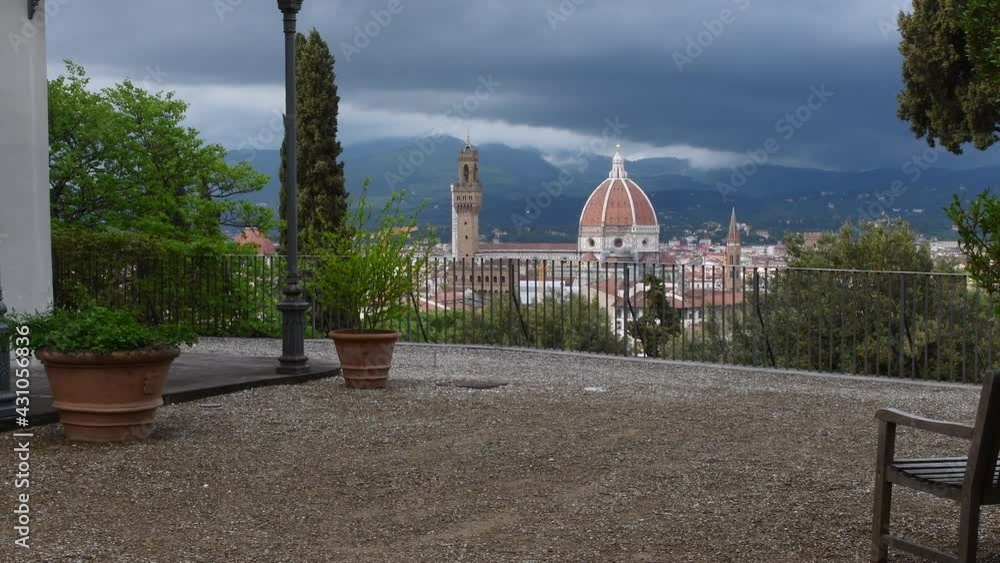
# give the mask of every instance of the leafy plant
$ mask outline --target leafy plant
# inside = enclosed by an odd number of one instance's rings
[[[240,197],[244,194],[261,191],[269,179],[247,162],[229,164],[224,146],[206,143],[197,130],[184,126],[189,105],[171,92],[153,92],[127,80],[101,90],[94,89],[82,66],[67,61],[65,73],[51,80],[48,87],[49,126],[50,204],[53,225],[84,230],[139,233],[174,241],[218,243],[226,238],[220,227],[257,227],[266,232],[277,225],[272,211]]]
[[[395,192],[377,213],[367,197],[370,180],[366,181],[356,204],[345,217],[345,228],[341,231],[326,233],[319,254],[316,285],[320,302],[326,306],[343,312],[357,329],[364,331],[374,331],[406,316],[409,306],[408,299],[419,285],[421,272],[433,244],[433,233],[418,230],[417,219],[424,206],[409,214],[403,211],[405,192]]]
[[[928,272],[935,268],[928,244],[920,242],[911,225],[905,220],[897,218],[877,221],[862,221],[857,224],[845,223],[839,231],[823,235],[814,247],[806,246],[801,235],[790,235],[786,240],[788,247],[788,266],[796,268],[818,268]]]
[[[968,45],[968,53],[973,62],[978,73],[994,87],[994,93],[1000,85],[1000,13],[997,9],[996,0],[968,0],[963,17],[963,24]]]
[[[616,334],[608,311],[596,301],[582,295],[547,295],[544,299],[528,304],[512,299],[508,292],[497,292],[483,297],[484,302],[479,310],[452,309],[447,311],[423,308],[418,315],[410,308],[407,318],[401,319],[396,326],[405,333],[407,340],[423,341],[425,333],[427,342],[473,344],[499,346],[525,346],[538,348],[621,354],[626,345],[623,335]]]
[[[284,266],[280,259],[253,255],[248,247],[224,240],[218,241],[185,242],[159,238],[140,233],[90,231],[63,227],[54,229],[52,235],[54,302],[56,308],[78,310],[89,304],[136,311],[145,325],[185,324],[203,335],[250,336],[279,334],[281,330],[252,326],[256,324],[276,326]]]
[[[159,349],[193,344],[196,340],[196,334],[189,328],[172,325],[148,326],[141,323],[135,314],[127,310],[118,310],[89,305],[79,310],[56,309],[43,313],[15,317],[15,322],[30,327],[30,347],[34,350],[48,350],[66,353],[91,353],[98,354]]]
[[[647,274],[643,282],[646,286],[645,297],[645,313],[637,320],[629,322],[627,329],[630,336],[639,340],[647,357],[659,358],[667,356],[670,338],[678,336],[682,329],[680,318],[673,306],[669,303],[662,280],[652,274]]]
[[[947,210],[948,215],[956,225],[960,239],[959,244],[968,261],[968,269],[972,277],[994,297],[1000,297],[1000,201],[987,190],[979,195],[977,199],[970,202],[968,208],[964,207],[960,198],[956,195],[951,206]],[[997,312],[1000,316],[1000,305]]]

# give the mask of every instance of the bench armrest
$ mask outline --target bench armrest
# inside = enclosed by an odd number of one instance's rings
[[[883,409],[876,412],[876,419],[881,422],[913,428],[961,439],[971,439],[974,432],[974,427],[966,424],[930,419],[913,415],[893,409]]]

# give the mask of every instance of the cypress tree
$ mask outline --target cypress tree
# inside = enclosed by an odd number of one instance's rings
[[[310,252],[321,240],[323,233],[341,229],[347,205],[343,163],[339,159],[343,149],[337,138],[339,97],[334,72],[335,58],[317,30],[313,28],[307,36],[299,34],[297,38],[297,55],[296,70],[297,86],[298,166],[298,213],[300,250]],[[281,217],[286,218],[286,180],[285,176],[286,148],[283,141],[281,152]],[[281,244],[285,246],[287,231],[286,227],[281,234]]]
[[[926,138],[930,146],[941,145],[952,153],[961,154],[965,143],[971,143],[982,151],[1000,141],[1000,99],[999,64],[994,59],[1000,52],[1000,25],[994,0],[915,0],[912,13],[899,14],[899,27],[902,38],[899,49],[903,57],[903,89],[898,95],[898,117],[909,122],[913,133],[919,138]]]

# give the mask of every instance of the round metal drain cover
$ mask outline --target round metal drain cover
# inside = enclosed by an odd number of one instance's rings
[[[457,380],[437,383],[437,386],[454,387],[483,390],[507,386],[507,382],[490,381],[480,380],[467,379],[463,380]]]

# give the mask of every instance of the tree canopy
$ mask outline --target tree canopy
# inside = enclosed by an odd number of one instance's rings
[[[926,139],[932,147],[939,143],[953,153],[960,154],[964,144],[971,143],[983,151],[1000,139],[1000,97],[998,93],[998,17],[995,0],[914,0],[912,13],[899,15],[899,28],[902,35],[900,50],[903,56],[903,89],[898,96],[898,117],[909,122],[915,135]]]
[[[640,341],[644,354],[648,357],[658,358],[669,356],[670,339],[680,335],[682,328],[679,316],[667,297],[663,281],[653,274],[647,274],[643,281],[646,287],[645,292],[645,309],[643,315],[627,325],[628,335]]]
[[[967,8],[964,16],[963,25],[967,36],[969,56],[978,72],[984,79],[992,82],[995,87],[1000,76],[1000,6],[996,0],[968,0]]]
[[[710,340],[718,343],[706,352],[730,358],[737,363],[762,363],[761,357],[774,366],[848,373],[861,373],[955,380],[981,366],[990,365],[996,337],[989,329],[990,304],[960,275],[931,273],[935,265],[927,245],[919,244],[910,226],[903,219],[846,224],[840,231],[823,236],[814,247],[806,246],[800,237],[788,237],[788,268],[773,272],[760,292],[747,296],[749,316],[735,309],[725,325],[709,322]]]
[[[226,149],[220,145],[206,143],[195,129],[183,125],[189,105],[170,92],[150,92],[127,80],[104,89],[92,90],[83,66],[66,61],[66,73],[49,81],[50,202],[54,227],[106,231],[136,232],[177,241],[223,240],[222,227],[256,227],[266,230],[275,226],[272,212],[235,196],[261,190],[269,178],[246,163],[233,165],[226,163]]]
[[[821,268],[851,270],[869,270],[927,272],[934,270],[934,263],[927,244],[918,244],[913,228],[903,219],[864,221],[857,225],[845,224],[838,232],[822,235],[815,247],[806,246],[800,234],[789,236],[787,240],[788,266],[799,268]]]
[[[899,21],[903,39],[900,50],[904,57],[903,71],[904,89],[899,96],[899,117],[910,122],[913,131],[919,137],[925,137],[932,146],[938,142],[955,154],[962,153],[962,144],[971,143],[982,151],[997,142],[1000,131],[1000,7],[997,0],[914,0],[912,14],[901,14]],[[957,227],[962,249],[968,258],[968,270],[977,281],[995,296],[1000,291],[1000,203],[988,190],[969,203],[956,196],[947,213]]]
[[[986,192],[964,207],[957,195],[948,211],[949,216],[957,226],[960,246],[967,258],[967,269],[976,280],[992,295],[1000,297],[1000,201]],[[1000,304],[998,304],[998,314],[1000,314]]]

